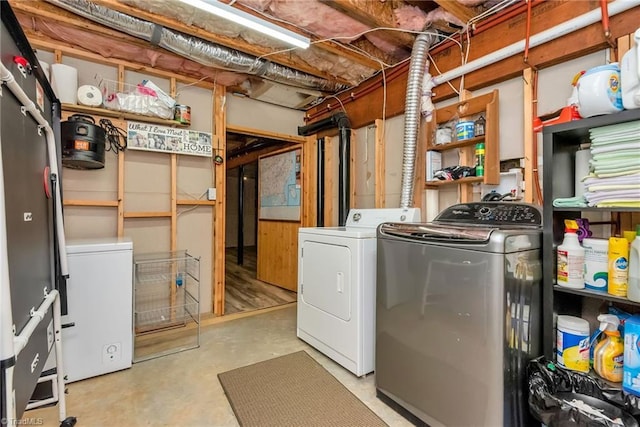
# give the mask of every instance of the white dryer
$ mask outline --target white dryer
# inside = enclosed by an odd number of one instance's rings
[[[358,376],[372,372],[374,368],[374,350],[376,270],[376,230],[378,225],[384,222],[420,222],[420,210],[416,208],[399,209],[351,209],[344,227],[299,228],[299,239],[297,336]]]

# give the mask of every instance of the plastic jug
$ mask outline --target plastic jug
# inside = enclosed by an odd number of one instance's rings
[[[631,393],[640,397],[640,315],[634,315],[625,320],[624,343],[624,356],[623,379],[623,388],[627,393]]]
[[[632,242],[630,248],[629,262],[628,279],[628,289],[627,298],[631,300],[631,301],[640,302],[640,225],[636,225],[636,237]]]
[[[634,33],[635,46],[624,54],[620,64],[621,72],[621,84],[623,105],[625,109],[633,109],[640,108],[640,27]]]
[[[588,69],[580,78],[577,83],[578,101],[579,101],[578,108],[581,117],[585,118],[598,115],[615,113],[623,110],[622,96],[621,95],[620,68],[617,62]]]

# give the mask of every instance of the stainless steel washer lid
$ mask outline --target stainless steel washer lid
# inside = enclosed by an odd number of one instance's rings
[[[445,225],[430,223],[421,224],[385,223],[379,227],[379,232],[381,236],[391,236],[423,241],[432,241],[470,243],[484,243],[488,242],[492,233],[498,229],[494,227],[474,227],[455,225]]]

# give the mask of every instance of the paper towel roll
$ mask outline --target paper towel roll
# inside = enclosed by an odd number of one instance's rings
[[[84,85],[79,87],[77,93],[77,97],[78,103],[83,105],[95,107],[102,105],[102,94],[99,88],[91,85]]]
[[[575,160],[575,196],[578,197],[583,195],[585,191],[584,184],[582,181],[583,178],[589,174],[589,162],[592,158],[591,154],[591,150],[587,149],[576,151]]]
[[[53,64],[51,67],[51,81],[53,89],[61,102],[66,103],[76,104],[76,99],[78,86],[77,73],[77,69],[73,67],[63,64]]]

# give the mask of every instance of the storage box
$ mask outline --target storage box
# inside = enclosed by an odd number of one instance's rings
[[[175,111],[159,98],[154,90],[141,84],[139,85],[125,84],[122,91],[118,90],[118,82],[101,78],[99,85],[103,98],[103,106],[108,109],[143,115],[158,117],[165,119],[173,119]]]

